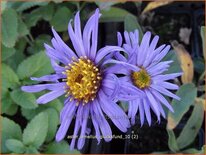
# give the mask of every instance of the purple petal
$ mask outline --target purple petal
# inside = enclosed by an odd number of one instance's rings
[[[112,121],[122,132],[126,132],[128,127],[130,127],[130,124],[128,118],[122,109],[115,103],[110,101],[110,103],[107,99],[106,95],[100,90],[98,95],[100,103],[100,105],[102,108],[105,114],[106,113]]]
[[[95,14],[94,22],[93,25],[94,23],[94,28],[92,34],[92,44],[90,53],[89,57],[93,60],[95,59],[97,48],[98,33],[98,28],[99,14],[99,9],[96,9]]]
[[[40,104],[45,104],[51,101],[64,94],[65,93],[63,88],[61,89],[52,91],[43,95],[37,99],[37,103]]]
[[[138,103],[140,116],[141,128],[143,126],[144,122],[144,116],[145,118],[144,113],[144,107],[143,102],[141,99]]]
[[[121,47],[122,45],[123,40],[122,42],[122,36],[120,32],[117,32],[118,45],[119,46]]]
[[[68,25],[68,32],[74,48],[76,52],[79,57],[82,56],[86,56],[86,54],[81,40],[76,36],[74,32],[71,24],[71,19]]]
[[[143,101],[144,109],[147,121],[149,125],[150,127],[151,125],[151,116],[149,103],[148,99],[147,102],[144,98]]]
[[[31,77],[31,80],[40,81],[46,81],[57,82],[58,79],[66,78],[66,75],[62,74],[54,74],[52,75],[46,75],[38,78],[36,77]]]
[[[172,80],[179,76],[180,76],[184,73],[172,73],[172,74],[158,75],[152,79],[156,80],[160,80],[163,81],[168,80]]]
[[[152,92],[155,97],[163,104],[172,112],[174,112],[173,108],[172,107],[168,101],[157,91],[152,89]]]
[[[85,142],[85,138],[83,138],[85,135],[87,124],[89,113],[90,104],[86,104],[88,105],[84,105],[83,108],[83,116],[82,114],[83,120],[81,125],[81,129],[80,138],[78,140],[78,144],[77,145],[78,149],[82,149]]]
[[[139,100],[132,100],[134,101],[130,101],[129,103],[129,107],[128,114],[129,112],[128,116],[131,118],[131,124],[134,125],[135,123],[135,118],[137,113],[138,107],[138,103],[136,103],[141,101]]]
[[[63,119],[59,128],[56,134],[56,141],[58,142],[62,140],[62,138],[63,140],[65,136],[70,125],[77,108],[75,105],[75,104],[69,108],[69,104],[66,104],[62,111],[64,110],[65,112],[65,110],[68,112],[64,113]]]
[[[124,37],[127,45],[129,45],[131,48],[131,43],[130,39],[129,34],[126,30],[124,33]]]
[[[64,50],[65,55],[69,58],[75,57],[76,58],[77,58],[76,54],[68,47],[60,37],[56,31],[52,28],[52,31],[55,38],[59,45],[60,48],[61,46],[62,50],[63,52]]]
[[[59,90],[59,88],[60,88],[64,89],[62,88],[64,87],[66,83],[64,82],[60,83],[48,84],[30,85],[32,86],[22,86],[21,89],[23,91],[31,93],[35,92],[39,92],[46,89],[47,90]]]
[[[97,53],[97,55],[95,59],[95,62],[96,64],[102,60],[107,54],[119,51],[121,51],[125,52],[126,51],[122,48],[117,46],[105,46],[105,47],[100,49]]]
[[[161,93],[172,98],[177,99],[175,100],[180,100],[180,98],[176,95],[172,93],[166,89],[158,85],[156,85],[152,84],[151,87]]]

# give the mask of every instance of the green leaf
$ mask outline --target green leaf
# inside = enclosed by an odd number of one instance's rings
[[[11,9],[7,9],[3,12],[2,17],[2,43],[7,47],[12,47],[14,46],[17,39],[17,34],[18,36],[17,29],[18,25],[17,20],[17,14],[15,10]]]
[[[189,149],[182,151],[182,153],[187,154],[203,154],[205,153],[201,150],[198,150],[194,148],[189,148]]]
[[[189,108],[194,102],[197,95],[197,89],[194,84],[185,84],[181,86],[177,92],[176,95],[180,97],[181,99],[182,100],[178,101],[174,99],[172,101],[172,106],[174,110],[174,113],[170,112],[168,112],[168,119],[167,128],[170,129],[174,129],[178,124],[182,118],[185,113],[189,110]]]
[[[11,92],[11,97],[15,103],[19,105],[24,108],[29,109],[34,109],[38,107],[38,104],[36,103],[36,99],[34,95],[30,93],[23,92],[22,90],[18,89],[15,90]]]
[[[53,70],[51,66],[49,58],[46,56],[45,52],[40,52],[36,54],[29,57],[20,63],[17,69],[17,73],[20,79],[23,79],[28,78],[32,76],[42,76],[46,74],[49,74],[54,71]]]
[[[98,5],[99,9],[102,10],[109,10],[111,7],[112,6],[119,3],[118,1],[116,2],[112,1],[112,2],[107,1],[109,2],[107,2],[95,1],[96,5]]]
[[[202,74],[205,70],[205,66],[204,59],[199,57],[200,58],[195,57],[197,58],[193,58],[194,68],[194,69],[197,73]]]
[[[50,109],[50,107],[55,109],[59,114],[60,112],[61,111],[63,107],[63,103],[59,101],[61,100],[58,99],[56,99],[42,106],[49,107]]]
[[[19,81],[18,77],[15,73],[10,67],[11,66],[5,65],[7,64],[2,64],[2,87],[6,89],[11,88],[13,88],[19,85],[20,84]]]
[[[69,151],[69,147],[66,141],[62,141],[58,143],[57,142],[53,142],[48,145],[47,148],[46,152],[44,153],[49,154],[80,154],[80,152],[76,150],[71,151],[70,149]]]
[[[34,54],[35,53],[39,53],[37,52],[42,51],[46,48],[44,48],[44,43],[50,44],[51,40],[51,36],[50,35],[42,34],[44,35],[40,35],[34,40],[33,45],[27,48],[28,52]]]
[[[100,19],[100,22],[123,22],[125,18],[128,14],[130,14],[129,12],[123,9],[118,8],[114,7],[112,7],[108,10],[102,10],[101,13],[102,15]]]
[[[45,112],[47,112],[48,116],[48,131],[46,139],[46,143],[47,142],[51,141],[54,137],[57,129],[57,127],[59,123],[59,116],[56,110],[52,108],[48,108],[50,109],[46,109]]]
[[[5,46],[2,44],[1,48],[2,46],[2,61],[4,61],[10,57],[15,54],[16,50],[13,48],[9,48]]]
[[[168,141],[168,146],[171,151],[175,153],[178,151],[179,151],[179,150],[176,139],[175,135],[173,131],[174,130],[167,130],[168,136],[169,136]]]
[[[127,112],[128,110],[128,102],[121,101],[120,104],[124,111]]]
[[[15,139],[9,139],[7,140],[6,141],[6,147],[11,151],[15,153],[24,153],[25,152],[25,148],[24,144],[20,141]]]
[[[29,34],[29,31],[26,24],[25,24],[21,18],[20,16],[18,19],[18,35],[21,37],[26,35]]]
[[[9,153],[9,151],[7,147],[6,146],[6,140],[8,139],[12,139],[10,138],[21,140],[22,136],[22,132],[20,126],[13,121],[5,117],[1,117],[2,123],[2,138],[1,145],[2,153]]]
[[[40,145],[42,145],[47,135],[48,129],[48,116],[46,112],[41,112],[41,113],[37,115],[32,119],[24,130],[23,135],[23,143],[26,145],[30,145],[36,147],[34,148],[39,148]]]
[[[172,51],[169,51],[167,55],[161,60],[164,61],[168,61],[172,60],[173,61],[170,66],[168,70],[165,72],[163,73],[166,74],[175,73],[182,72],[181,66],[180,65],[180,61],[179,63],[178,58],[175,52],[173,51],[175,50],[170,50]]]
[[[135,16],[131,14],[129,14],[125,16],[124,23],[124,29],[129,32],[132,32],[136,29],[138,29],[139,32],[139,36],[140,40],[141,40],[143,36],[143,32],[141,27],[138,22]]]
[[[54,26],[55,29],[60,32],[62,31],[66,31],[67,30],[68,22],[71,18],[72,16],[72,12],[66,7],[60,7],[56,12],[53,17],[50,23],[53,27]]]
[[[0,112],[7,114],[7,115],[11,115],[11,116],[15,114],[17,112],[18,106],[15,104],[14,103],[11,98],[10,95],[10,94],[9,92],[6,96],[2,97],[2,111]]]
[[[1,13],[3,13],[7,6],[7,1],[2,1],[0,2],[1,4]]]
[[[205,34],[206,36],[205,30],[205,26],[202,26],[201,29],[201,36],[202,40],[203,54],[206,61],[206,50],[205,47],[206,49],[205,44]]]
[[[26,148],[26,152],[24,153],[29,154],[40,154],[36,148],[32,146],[30,146]]]
[[[199,102],[195,104],[193,111],[189,119],[184,127],[182,131],[177,139],[177,142],[180,149],[184,148],[192,143],[195,139],[202,125],[204,117],[204,107],[202,103],[200,102]]]

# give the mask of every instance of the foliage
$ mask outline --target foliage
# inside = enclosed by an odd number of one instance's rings
[[[5,1],[1,2],[2,22],[2,39],[1,43],[2,55],[2,108],[1,112],[2,128],[2,153],[24,153],[31,154],[43,153],[52,154],[56,153],[58,154],[81,153],[76,150],[71,152],[66,141],[63,141],[59,143],[55,142],[55,136],[59,123],[59,115],[63,105],[63,100],[57,99],[45,105],[36,105],[36,99],[40,94],[34,94],[22,92],[19,88],[23,85],[36,83],[28,78],[33,77],[39,77],[53,72],[50,61],[45,54],[44,49],[44,43],[49,43],[52,37],[50,28],[53,26],[62,36],[65,41],[69,41],[67,30],[68,22],[78,10],[82,11],[81,15],[84,19],[94,11],[93,7],[100,7],[102,15],[100,21],[101,23],[120,22],[124,24],[124,30],[131,31],[138,28],[141,40],[143,33],[143,26],[141,25],[139,17],[120,6],[125,2],[66,2],[54,0],[49,2],[25,2]],[[181,99],[180,101],[172,100],[171,102],[175,112],[174,113],[168,112],[168,122],[167,126],[168,138],[168,152],[177,153],[197,153],[202,151],[190,148],[190,144],[195,140],[203,121],[204,110],[204,89],[205,85],[204,78],[205,74],[204,61],[201,59],[193,59],[187,51],[181,48],[178,44],[163,60],[174,60],[169,70],[164,73],[178,72],[182,70],[184,74],[182,80],[176,79],[176,83],[180,85],[180,89],[176,93]],[[181,121],[184,116],[192,107],[192,112],[183,129],[179,135],[175,134],[175,129]],[[150,11],[158,6],[167,5],[154,2],[147,6],[144,12]],[[205,27],[201,27],[201,34],[203,43],[204,57],[205,55]],[[17,121],[16,117],[20,115],[25,119],[26,127]],[[128,108],[127,103],[123,102],[121,104],[126,112]],[[198,76],[193,76],[193,63],[194,65],[194,72],[199,72]],[[141,6],[141,2],[135,2],[136,8]],[[188,68],[188,62],[190,65]]]

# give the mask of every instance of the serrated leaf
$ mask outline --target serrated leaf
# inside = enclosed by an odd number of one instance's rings
[[[202,103],[203,102],[199,102],[195,104],[193,111],[190,117],[180,134],[178,138],[177,137],[177,142],[180,149],[182,149],[191,144],[195,139],[202,125],[204,117],[204,107]]]
[[[18,35],[21,37],[25,35],[29,34],[29,31],[26,24],[25,24],[21,18],[20,16],[18,19]]]
[[[60,32],[62,31],[66,31],[67,30],[68,22],[71,18],[72,16],[72,12],[66,7],[60,7],[56,12],[53,17],[50,23],[53,27],[54,26],[55,29]],[[63,15],[65,16],[62,16]]]
[[[33,55],[29,57],[20,63],[17,69],[17,73],[20,79],[23,79],[28,78],[32,76],[43,76],[44,74],[48,74],[52,72],[53,70],[51,66],[49,58],[48,58],[44,52],[40,52],[38,53]]]
[[[181,86],[177,92],[176,95],[180,97],[181,99],[182,100],[178,101],[174,99],[172,101],[172,103],[171,103],[174,110],[174,113],[173,113],[169,111],[168,115],[168,119],[167,128],[170,129],[174,129],[178,124],[183,116],[189,109],[189,108],[194,102],[197,95],[197,88],[193,85],[195,84],[185,84]]]
[[[26,145],[30,145],[36,148],[39,148],[43,143],[46,137],[48,130],[48,116],[46,112],[41,112],[41,113],[37,115],[32,119],[24,130],[23,135],[23,143]]]
[[[2,106],[1,104],[2,108],[2,111],[0,112],[7,114],[7,115],[11,115],[11,116],[15,114],[17,110],[18,106],[15,104],[14,103],[11,98],[10,95],[10,94],[9,92],[6,96],[2,97]]]
[[[20,140],[22,139],[22,132],[20,126],[13,121],[5,117],[1,117],[2,123],[2,139],[1,143],[2,143],[1,145],[2,153],[9,153],[9,151],[5,144],[7,139],[11,139],[12,138]]]
[[[123,9],[114,7],[112,7],[108,10],[102,10],[101,13],[102,15],[100,19],[100,22],[121,22],[119,21],[123,22],[126,16],[126,15],[130,14],[129,12]]]
[[[138,29],[139,33],[139,36],[140,40],[141,40],[143,36],[143,32],[140,25],[137,20],[135,16],[130,14],[129,14],[125,16],[124,23],[124,29],[129,32],[132,32],[136,29]]]
[[[169,136],[168,141],[168,145],[169,149],[175,153],[178,151],[179,151],[179,150],[176,139],[175,135],[173,131],[174,130],[167,130],[168,136]]]
[[[16,51],[15,48],[9,48],[5,46],[2,44],[1,48],[2,46],[2,61],[4,61],[10,57],[15,54]]]
[[[47,142],[51,141],[54,137],[57,129],[57,127],[59,123],[59,116],[56,110],[52,108],[49,108],[44,111],[47,112],[48,116],[48,131],[46,139],[46,143]]]
[[[13,47],[15,45],[17,38],[18,35],[17,30],[18,25],[17,20],[17,14],[15,10],[13,9],[6,9],[2,14],[2,43],[7,47]]]
[[[26,152],[24,153],[29,154],[40,154],[36,148],[32,146],[30,146],[26,148]]]
[[[49,154],[80,154],[80,152],[76,150],[71,151],[70,149],[69,151],[69,146],[66,141],[62,141],[58,143],[57,142],[53,142],[48,145],[47,148],[46,152],[44,153]]]
[[[24,153],[25,152],[25,148],[24,144],[20,141],[15,139],[9,139],[7,140],[6,141],[6,147],[11,151],[15,153]]]
[[[34,94],[23,92],[22,90],[18,89],[15,90],[11,92],[11,97],[14,102],[22,107],[26,109],[34,109],[38,107],[38,104],[36,102],[36,96],[35,98]]]
[[[2,64],[2,87],[6,88],[4,89],[13,88],[19,85],[20,84],[19,81],[18,77],[14,71],[10,68],[11,67],[5,64]]]

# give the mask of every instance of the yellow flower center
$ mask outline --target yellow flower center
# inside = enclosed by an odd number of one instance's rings
[[[146,87],[150,86],[151,80],[150,76],[144,68],[143,67],[140,71],[136,72],[132,72],[131,77],[134,85],[141,89],[148,88]]]
[[[98,68],[97,68],[91,60],[87,59],[87,57],[82,57],[77,60],[73,59],[73,62],[68,65],[70,66],[66,66],[67,69],[65,73],[67,76],[66,83],[69,88],[65,91],[67,91],[67,96],[71,95],[72,97],[70,100],[70,101],[74,99],[78,100],[77,105],[81,102],[84,104],[94,100],[96,96],[96,94],[100,85],[101,79],[101,75]]]

